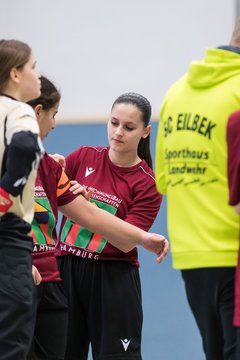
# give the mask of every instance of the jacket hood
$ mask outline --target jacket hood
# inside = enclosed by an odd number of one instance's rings
[[[201,61],[195,61],[190,64],[188,75],[188,82],[192,88],[206,88],[214,86],[234,76],[240,76],[240,54],[235,52],[221,49],[207,49],[205,59]]]

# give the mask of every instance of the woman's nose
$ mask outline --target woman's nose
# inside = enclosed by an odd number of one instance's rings
[[[122,127],[119,126],[116,130],[116,134],[119,136],[122,136],[123,135],[123,131]]]

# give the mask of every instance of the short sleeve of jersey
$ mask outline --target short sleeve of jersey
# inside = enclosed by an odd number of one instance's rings
[[[80,148],[69,154],[66,158],[66,173],[72,177],[71,180],[75,180],[75,177],[77,173],[78,169],[81,165],[81,159],[82,151],[82,147],[80,147]]]
[[[229,118],[227,126],[227,139],[228,159],[227,157],[228,165],[227,163],[228,169],[228,173],[229,195],[229,205],[235,205],[240,202],[240,111],[239,111],[232,114]]]
[[[57,190],[58,206],[62,206],[69,203],[69,202],[73,201],[76,197],[70,190],[69,192],[70,182],[70,181],[64,170],[62,170],[59,180],[58,179]]]
[[[74,200],[77,197],[70,190],[69,192],[70,184],[70,180],[63,169],[59,163],[58,163],[52,158],[49,155],[45,154],[46,167],[43,172],[42,176],[44,176],[46,182],[48,179],[48,173],[50,169],[53,174],[54,172],[54,177],[56,178],[56,182],[55,189],[52,189],[52,191],[55,191],[57,197],[58,205],[58,206],[62,206],[67,204]],[[53,177],[49,176],[50,180]]]
[[[137,190],[134,194],[133,200],[129,205],[129,210],[125,220],[126,221],[146,231],[148,231],[152,225],[159,211],[162,199],[162,197],[157,191],[155,182],[154,175],[149,168],[143,169],[143,175],[141,180],[138,185],[135,186]]]

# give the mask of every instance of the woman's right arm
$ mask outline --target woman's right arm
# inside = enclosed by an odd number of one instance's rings
[[[80,195],[71,202],[60,207],[59,210],[67,217],[80,224],[91,231],[98,233],[105,237],[112,245],[124,252],[129,252],[137,245],[141,245],[147,250],[156,254],[157,256],[157,262],[160,263],[168,251],[168,242],[163,235],[148,233],[141,229],[132,225],[109,213],[95,206],[86,200],[83,196]]]

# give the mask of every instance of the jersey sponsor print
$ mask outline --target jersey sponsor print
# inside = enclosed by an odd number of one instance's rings
[[[99,253],[101,253],[107,241],[103,236],[99,234],[93,233],[82,226],[75,223],[71,220],[67,219],[66,223],[65,223],[61,233],[61,241],[70,245],[74,245],[76,247]],[[117,209],[110,205],[100,201],[90,199],[90,202],[96,206],[114,215]]]

